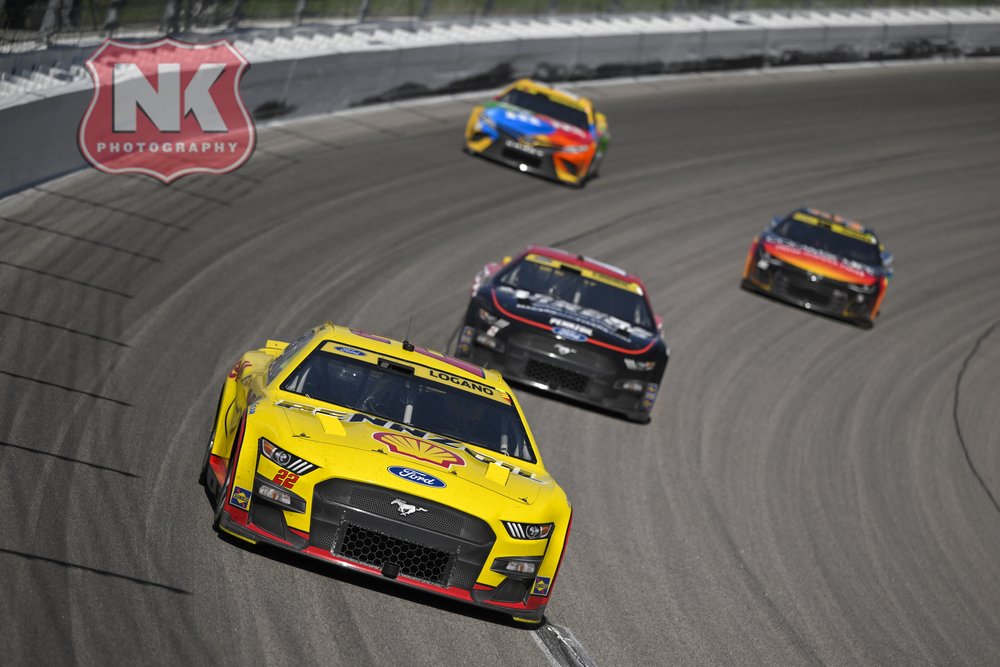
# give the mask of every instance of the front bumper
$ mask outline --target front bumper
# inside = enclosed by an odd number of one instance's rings
[[[467,140],[466,145],[471,152],[525,172],[553,180],[575,185],[582,183],[586,178],[588,170],[588,159],[585,154],[574,154],[558,153],[549,148],[541,148],[523,145],[514,138],[501,132],[499,138],[495,139],[484,134],[474,134]]]
[[[541,621],[549,596],[533,594],[534,576],[508,576],[496,587],[477,582],[484,567],[488,566],[497,536],[485,521],[443,505],[387,488],[344,479],[334,478],[316,484],[310,506],[311,517],[309,533],[287,526],[284,509],[254,494],[248,511],[226,503],[218,525],[222,531],[251,542],[263,542],[358,571],[390,579],[407,586],[498,611],[526,621]],[[390,501],[397,498],[407,502],[417,502],[428,511],[401,520]]]
[[[808,310],[866,326],[870,326],[879,295],[879,286],[869,293],[857,292],[841,281],[820,277],[788,264],[770,264],[763,269],[758,262],[748,266],[747,273],[742,282],[743,288],[764,294]]]
[[[557,339],[551,336],[530,331],[513,332],[503,338],[503,352],[487,348],[476,342],[476,336],[484,333],[467,324],[460,334],[457,355],[469,359],[475,364],[497,370],[508,380],[623,415],[632,420],[644,422],[648,420],[657,396],[665,365],[651,373],[627,374],[622,360],[618,355],[599,353],[586,344],[561,343],[564,348],[575,350],[571,355],[563,356],[553,351]],[[621,385],[630,379],[642,386],[637,390],[624,390]]]

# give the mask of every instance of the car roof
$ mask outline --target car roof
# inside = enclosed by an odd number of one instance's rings
[[[535,81],[531,79],[524,78],[517,81],[510,85],[507,90],[516,89],[532,93],[541,93],[562,104],[587,112],[591,112],[593,108],[592,102],[588,99]]]
[[[533,254],[541,255],[568,264],[579,267],[626,282],[634,283],[640,286],[645,294],[646,290],[644,283],[639,277],[615,266],[593,258],[579,254],[573,254],[561,249],[542,246],[530,246],[524,252],[522,256]]]
[[[848,219],[837,214],[832,214],[819,209],[808,207],[802,207],[792,212],[788,217],[795,217],[798,213],[816,218],[824,222],[840,225],[859,234],[870,235],[878,241],[877,235],[873,230],[854,220]]]

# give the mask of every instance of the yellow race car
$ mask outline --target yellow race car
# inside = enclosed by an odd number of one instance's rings
[[[271,544],[346,567],[505,613],[522,622],[539,623],[553,587],[569,535],[572,512],[565,493],[546,471],[519,404],[500,374],[433,351],[357,330],[327,324],[311,330],[291,344],[273,341],[242,356],[226,377],[201,477],[214,501],[216,529],[249,542]]]

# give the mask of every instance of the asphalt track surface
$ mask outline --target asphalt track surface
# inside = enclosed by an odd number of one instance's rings
[[[1000,307],[1000,64],[993,62],[668,79],[624,85],[581,85],[610,117],[614,141],[601,178],[578,192],[461,154],[459,135],[472,101],[456,100],[314,120],[263,130],[257,155],[234,176],[184,179],[174,186],[87,171],[0,201],[0,597],[5,664],[327,664],[332,665],[551,664],[534,631],[372,578],[223,540],[211,530],[212,511],[196,480],[220,382],[238,354],[273,337],[288,339],[324,319],[400,336],[412,316],[411,340],[443,348],[462,314],[471,277],[482,264],[532,243],[557,244],[623,265],[645,277],[673,353],[651,426],[640,425],[519,391],[549,467],[575,503],[574,532],[547,618],[574,633],[596,665],[721,664],[994,664],[1000,654]],[[866,331],[743,292],[737,287],[748,243],[772,216],[805,204],[839,211],[875,226],[896,256],[896,274],[874,331]]]

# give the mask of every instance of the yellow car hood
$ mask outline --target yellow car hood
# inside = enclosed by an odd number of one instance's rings
[[[452,495],[454,504],[461,505],[459,498],[474,490],[492,492],[523,506],[533,504],[543,490],[550,491],[554,484],[548,476],[525,470],[513,463],[514,459],[500,460],[489,451],[459,444],[454,446],[436,442],[433,434],[417,435],[369,421],[346,421],[352,414],[300,405],[290,408],[278,403],[275,409],[285,414],[290,428],[291,440],[281,447],[286,447],[335,476],[338,470],[345,471],[344,476],[356,479],[365,479],[374,484],[397,487],[402,483],[399,474],[391,473],[388,468],[408,468],[431,476],[444,483],[445,487],[434,493],[442,499]]]

